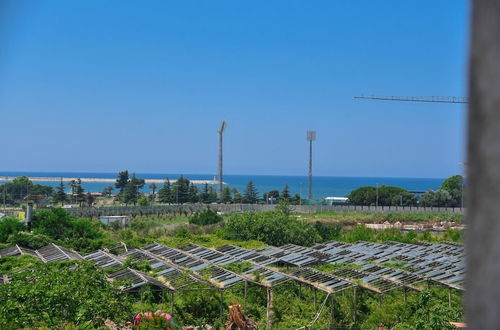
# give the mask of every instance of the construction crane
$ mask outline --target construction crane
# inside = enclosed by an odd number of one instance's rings
[[[405,97],[393,96],[386,96],[364,95],[360,95],[353,98],[360,99],[366,99],[379,100],[394,101],[417,102],[422,102],[445,103],[455,103],[468,104],[469,102],[468,98],[466,97],[439,96],[416,97],[414,96]]]

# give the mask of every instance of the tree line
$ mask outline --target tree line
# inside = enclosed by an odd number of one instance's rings
[[[353,190],[348,196],[350,203],[355,205],[372,206],[413,206],[436,207],[460,207],[465,206],[463,192],[464,178],[460,175],[456,175],[446,179],[437,190],[429,190],[419,196],[403,188],[383,185],[375,187],[371,186],[366,186]]]

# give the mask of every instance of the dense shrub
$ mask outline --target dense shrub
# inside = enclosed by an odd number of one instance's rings
[[[17,328],[31,328],[45,325],[50,328],[58,328],[70,322],[82,327],[86,324],[99,325],[106,319],[122,322],[131,314],[131,306],[126,296],[119,295],[119,290],[114,288],[111,283],[107,280],[104,272],[88,262],[72,262],[41,264],[37,263],[32,265],[28,271],[14,274],[11,282],[0,286],[0,328],[4,329]]]
[[[0,243],[6,243],[10,235],[12,235],[22,231],[26,230],[26,225],[15,218],[13,217],[5,217],[1,219],[0,220]]]
[[[281,206],[277,211],[271,212],[250,212],[232,215],[228,220],[224,229],[228,238],[238,240],[258,240],[271,245],[279,246],[291,243],[299,245],[309,246],[322,240],[320,236],[315,228],[307,223],[301,222],[294,217],[290,216],[286,207]]]
[[[89,219],[83,218],[75,218],[66,211],[60,208],[56,208],[49,210],[42,210],[34,214],[33,217],[34,233],[45,235],[56,240],[85,238],[90,239],[94,239],[103,237],[103,234],[100,230],[100,224]]]
[[[27,232],[19,232],[10,236],[8,241],[12,245],[16,244],[20,246],[32,249],[38,249],[54,241],[47,236],[39,234],[35,234]]]
[[[205,225],[214,224],[223,221],[223,218],[214,211],[210,209],[208,209],[201,212],[197,213],[189,219],[189,223],[199,225]]]

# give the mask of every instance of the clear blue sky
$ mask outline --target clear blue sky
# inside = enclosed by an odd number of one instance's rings
[[[145,173],[217,173],[217,127],[222,119],[229,121],[225,139],[225,172],[229,174],[307,175],[306,130],[317,129],[318,139],[314,145],[314,174],[336,176],[443,177],[461,172],[465,146],[465,106],[455,105],[365,101],[352,99],[356,94],[465,96],[467,90],[468,0],[303,1],[202,1],[198,0],[166,1],[83,0],[19,1],[0,3],[0,171],[63,171],[112,172],[124,169]]]

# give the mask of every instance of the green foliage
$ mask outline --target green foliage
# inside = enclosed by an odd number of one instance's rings
[[[222,221],[224,221],[223,220],[222,216],[218,215],[217,212],[208,208],[208,209],[205,210],[201,212],[197,213],[189,219],[189,223],[199,225],[208,225],[218,223]]]
[[[190,194],[190,181],[182,176],[173,184],[172,189],[173,202],[183,204],[191,201]]]
[[[126,170],[118,173],[118,176],[115,183],[115,188],[119,189],[121,194],[123,191],[126,185],[129,181],[129,175],[127,170]]]
[[[14,256],[4,257],[0,258],[0,274],[11,275],[30,268],[40,263],[39,259],[33,256],[29,255],[22,255],[20,256]]]
[[[68,199],[64,189],[64,184],[62,179],[62,177],[59,185],[53,195],[53,201],[57,203],[58,202],[60,202],[62,206],[67,199]]]
[[[452,206],[456,203],[453,200],[452,195],[446,190],[440,189],[436,191],[432,190],[427,191],[420,197],[420,202],[422,206],[431,207],[445,207]]]
[[[20,246],[32,249],[38,249],[54,241],[49,237],[44,235],[31,233],[25,231],[21,231],[9,236],[8,242],[12,245],[16,244]]]
[[[337,224],[335,225],[328,225],[323,223],[319,221],[314,222],[314,227],[320,236],[323,242],[324,241],[335,240],[339,238],[341,234],[342,228],[343,227]]]
[[[45,235],[53,239],[59,240],[70,239],[88,238],[90,239],[101,238],[103,235],[99,228],[99,224],[89,219],[83,218],[76,218],[72,216],[66,211],[60,208],[55,208],[50,210],[43,210],[36,212],[33,216],[34,233]]]
[[[31,328],[45,325],[50,328],[61,327],[71,322],[78,326],[88,322],[95,326],[101,325],[104,319],[110,319],[122,323],[131,313],[131,306],[127,298],[119,295],[119,291],[107,280],[103,271],[97,268],[90,262],[57,262],[48,264],[36,263],[31,266],[28,271],[14,274],[11,282],[0,286],[0,328]]]
[[[450,200],[448,204],[453,207],[457,207],[461,206],[461,202],[463,189],[464,178],[460,175],[455,175],[446,179],[442,184],[440,190],[447,191],[450,195]]]
[[[158,198],[160,202],[165,203],[173,203],[174,201],[171,184],[170,183],[169,179],[167,178],[162,187],[158,192]]]
[[[20,221],[13,217],[5,217],[1,219],[0,220],[0,243],[6,243],[10,235],[13,235],[19,232],[24,231],[27,229],[25,224],[20,222]]]
[[[225,186],[222,191],[220,201],[222,203],[227,204],[232,202],[231,191],[229,187],[227,186]]]
[[[381,186],[377,187],[369,186],[361,187],[352,191],[348,196],[350,202],[355,205],[373,206],[377,205],[377,193],[378,195],[378,206],[398,206],[402,203],[403,206],[412,206],[416,205],[417,201],[416,197],[413,194],[406,190],[398,187],[388,186]]]
[[[236,214],[229,217],[225,227],[225,232],[228,238],[239,240],[258,240],[271,245],[279,246],[290,243],[300,245],[309,246],[321,240],[321,238],[316,230],[311,226],[296,219],[278,210],[273,212],[251,212],[240,214]]]
[[[123,268],[130,268],[138,270],[144,272],[149,272],[153,269],[152,268],[150,264],[147,260],[139,260],[129,257],[127,257],[123,265]]]
[[[139,198],[137,203],[138,203],[139,206],[147,206],[151,203],[150,202],[146,196],[142,194],[141,194]]]
[[[243,195],[243,203],[252,204],[253,204],[257,203],[258,199],[258,192],[255,186],[252,181],[250,181],[248,182]]]
[[[11,182],[7,182],[0,185],[0,192],[3,194],[5,190],[6,202],[10,204],[18,203],[24,199],[28,195],[39,195],[43,197],[48,197],[52,195],[53,191],[53,187],[36,184],[33,184],[29,178],[25,176],[21,176],[16,178]]]

